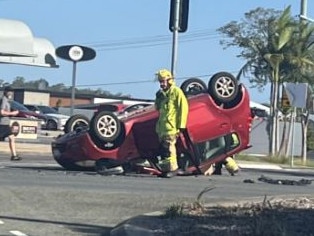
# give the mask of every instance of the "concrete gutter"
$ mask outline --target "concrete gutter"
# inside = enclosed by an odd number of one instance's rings
[[[262,169],[275,170],[279,170],[283,169],[280,165],[276,164],[265,163],[259,162],[249,162],[237,161],[238,165],[239,165],[240,169]]]

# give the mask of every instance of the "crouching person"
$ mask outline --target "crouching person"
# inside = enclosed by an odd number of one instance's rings
[[[224,165],[229,174],[233,176],[237,173],[239,172],[239,167],[237,163],[236,162],[233,157],[227,157],[225,160],[214,164],[215,165],[211,165],[204,173],[204,175],[221,175],[222,173],[222,168]]]

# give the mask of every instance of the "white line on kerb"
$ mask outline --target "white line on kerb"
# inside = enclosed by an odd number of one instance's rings
[[[11,234],[18,236],[27,236],[27,235],[19,231],[10,231]]]

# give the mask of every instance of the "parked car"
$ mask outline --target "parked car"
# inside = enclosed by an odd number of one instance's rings
[[[46,121],[46,129],[49,130],[63,130],[65,124],[70,117],[71,116],[64,115],[59,113],[58,111],[51,107],[43,105],[36,105],[28,104],[24,104],[25,107],[32,111],[46,116],[47,120]]]
[[[36,119],[40,120],[40,124],[42,128],[45,128],[46,126],[47,117],[45,115],[36,113],[36,112],[31,111],[26,107],[22,104],[16,101],[12,100],[11,102],[10,100],[11,109],[14,110],[18,110],[19,112],[17,116],[18,117],[32,119]]]
[[[249,103],[249,95],[244,85],[240,84],[234,76],[226,72],[221,72],[214,75],[209,81],[207,86],[202,80],[195,78],[188,79],[182,83],[181,87],[188,99],[189,107],[189,113],[186,132],[178,137],[177,147],[179,167],[187,173],[194,174],[204,173],[211,165],[224,159],[249,147],[249,133],[252,119]],[[147,106],[129,115],[124,116],[120,118],[112,112],[104,111],[99,112],[94,115],[87,129],[79,128],[56,138],[52,143],[52,151],[54,159],[67,170],[84,170],[93,168],[102,173],[110,172],[114,168],[122,166],[125,171],[139,168],[152,174],[161,174],[158,162],[160,154],[158,137],[155,131],[155,125],[158,118],[158,113],[153,106]],[[144,159],[151,165],[143,167],[136,164]],[[232,134],[237,136],[239,141],[236,145],[232,141]]]

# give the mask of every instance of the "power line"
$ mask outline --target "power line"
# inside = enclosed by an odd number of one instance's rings
[[[153,83],[157,82],[153,79],[149,79],[151,80],[142,80],[132,81],[114,82],[107,83],[95,84],[86,84],[76,85],[76,87],[89,87],[104,86],[121,85],[131,84],[148,83]],[[188,76],[183,77],[179,77],[175,78],[177,81],[181,80],[185,80],[191,78],[209,78],[213,76],[215,74],[206,74],[206,75]],[[238,73],[238,71],[229,72],[232,74],[235,73]]]
[[[154,36],[137,38],[114,40],[94,41],[96,42],[84,43],[88,46],[93,48],[98,51],[110,50],[131,49],[158,46],[163,45],[170,44],[172,39],[172,35],[156,35]],[[180,41],[182,43],[202,40],[215,39],[220,35],[213,30],[195,30],[189,34],[185,34],[181,36]],[[148,80],[127,81],[119,82],[115,82],[96,84],[86,84],[76,85],[76,87],[92,87],[101,86],[124,85],[131,84],[148,83],[152,83],[156,82],[152,79]],[[208,74],[206,75],[202,75],[186,77],[179,77],[175,80],[183,80],[194,77],[201,78],[210,77],[214,74]]]
[[[170,35],[156,35],[156,36],[136,38],[130,39],[117,40],[92,42],[90,43],[85,43],[87,46],[95,48],[95,50],[100,51],[107,50],[107,51],[111,50],[130,49],[149,47],[171,44],[172,36]],[[219,38],[219,34],[212,31],[206,30],[197,30],[190,34],[182,35],[178,41],[182,43],[198,41],[202,40],[215,39]]]

